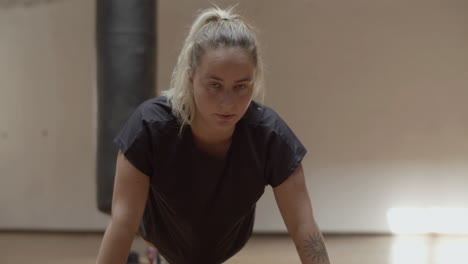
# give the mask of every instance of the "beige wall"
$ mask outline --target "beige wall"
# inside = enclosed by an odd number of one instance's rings
[[[267,90],[266,103],[277,110],[294,130],[309,150],[304,166],[317,221],[325,232],[388,232],[387,212],[390,207],[421,206],[461,207],[467,203],[468,171],[468,51],[467,17],[468,2],[452,0],[448,1],[311,1],[290,1],[240,1],[239,10],[259,28],[267,66]],[[67,229],[103,229],[109,218],[96,211],[94,164],[95,150],[94,1],[63,0],[30,8],[0,9],[0,224],[0,228]],[[186,31],[197,9],[208,6],[208,1],[159,1],[158,28],[158,88],[165,89]],[[255,230],[260,231],[285,231],[269,188],[259,203]],[[223,7],[238,1],[218,1]]]
[[[93,78],[94,72],[94,1],[70,1],[65,0],[24,8],[0,9],[0,134],[0,228],[65,229],[102,229],[108,218],[97,212],[95,199],[95,109],[94,105],[95,97]]]

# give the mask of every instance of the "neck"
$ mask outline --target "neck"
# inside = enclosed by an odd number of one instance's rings
[[[230,146],[232,140],[232,136],[234,132],[234,126],[231,130],[225,131],[215,131],[204,125],[194,120],[191,125],[192,134],[194,142],[198,149],[215,157],[223,159],[227,153]]]
[[[191,125],[192,133],[195,139],[200,142],[204,144],[213,145],[224,144],[230,142],[235,128],[229,130],[223,131],[211,129],[207,126],[200,123],[202,122],[198,122],[194,119]]]

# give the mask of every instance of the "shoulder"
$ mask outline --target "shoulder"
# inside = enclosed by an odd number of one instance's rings
[[[290,129],[286,123],[282,118],[275,110],[270,107],[255,101],[252,101],[247,111],[243,118],[246,126],[252,129],[259,129],[267,133],[271,133],[282,136],[289,133]]]
[[[169,130],[178,129],[179,125],[177,119],[172,112],[172,107],[170,103],[165,96],[161,96],[146,100],[139,105],[135,111],[140,115],[142,121],[150,127],[154,129],[161,130]]]
[[[143,102],[137,107],[136,111],[138,111],[141,115],[144,120],[151,123],[154,122],[162,122],[171,121],[175,119],[172,113],[172,109],[171,105],[163,95],[159,97],[152,98]]]
[[[278,113],[272,108],[254,101],[253,100],[243,118],[247,133],[251,136],[256,143],[254,144],[259,144],[263,146],[269,146],[268,149],[274,144],[280,152],[286,148],[289,149],[301,149],[304,147],[294,132]]]
[[[254,160],[261,160],[264,167],[264,172],[267,177],[267,183],[273,187],[280,185],[287,178],[288,178],[301,162],[307,151],[304,146],[287,124],[276,111],[269,107],[254,101],[252,102],[243,118],[243,122],[246,133],[246,138],[250,140],[248,144],[243,144],[249,146],[248,153],[253,153],[250,155],[256,155]]]

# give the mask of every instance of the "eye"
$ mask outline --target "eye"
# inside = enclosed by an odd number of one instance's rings
[[[238,84],[240,85],[236,85],[235,88],[238,89],[244,89],[248,87],[246,84]]]
[[[222,86],[218,83],[214,82],[210,83],[209,82],[209,87],[213,88],[217,88],[216,89],[221,87]]]

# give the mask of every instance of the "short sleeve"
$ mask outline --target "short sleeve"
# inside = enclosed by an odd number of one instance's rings
[[[306,149],[294,133],[280,117],[276,115],[275,127],[274,131],[270,135],[267,159],[266,171],[268,184],[274,188],[278,186],[286,180],[295,170],[299,166],[307,152]]]
[[[153,171],[152,166],[152,153],[151,134],[149,124],[144,119],[141,112],[142,104],[133,113],[125,123],[113,141],[120,149],[126,158],[139,170],[146,175],[151,177]]]

